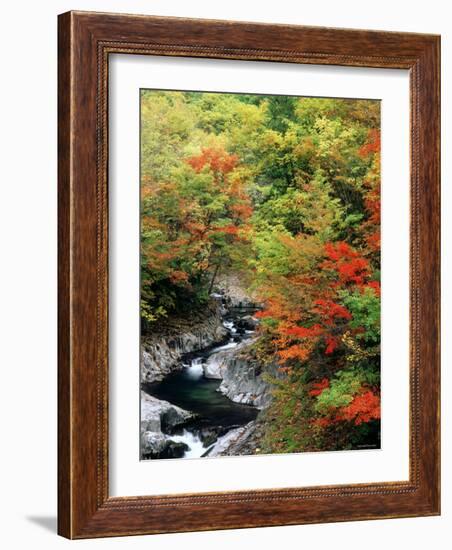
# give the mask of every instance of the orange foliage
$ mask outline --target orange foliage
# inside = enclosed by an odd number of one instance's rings
[[[293,336],[297,338],[310,338],[319,336],[323,333],[323,329],[318,323],[309,328],[296,326],[288,328],[284,328],[280,330],[281,333],[288,336]]]
[[[365,422],[369,422],[374,419],[379,419],[381,416],[381,412],[380,397],[369,390],[364,393],[358,394],[349,405],[341,409],[338,417],[340,420],[353,421],[355,425],[359,425]]]
[[[231,210],[238,218],[243,219],[248,219],[251,215],[253,213],[253,209],[250,205],[245,203],[246,204],[236,204],[232,205]]]
[[[312,425],[323,428],[342,422],[353,422],[356,426],[381,418],[381,407],[380,396],[369,390],[362,388],[360,392],[354,397],[350,404],[335,411],[331,411],[329,415],[323,416],[312,421]],[[322,381],[313,385],[313,389],[308,393],[312,396],[318,396],[325,389],[329,387],[328,379],[323,379]]]
[[[238,160],[238,156],[229,154],[222,149],[208,148],[202,148],[201,154],[196,156],[191,157],[186,160],[188,164],[190,164],[195,171],[200,172],[206,165],[214,172],[221,172],[222,174],[226,174],[232,171],[237,166]]]
[[[228,234],[232,235],[236,235],[238,232],[239,228],[236,226],[232,224],[229,225],[220,227],[216,227],[212,228],[212,232],[216,232]]]
[[[183,271],[179,270],[175,270],[171,272],[170,277],[171,282],[172,282],[176,284],[183,282],[187,282],[189,278],[187,273]]]
[[[331,425],[332,423],[331,419],[327,417],[321,417],[316,419],[315,419],[310,423],[314,426],[316,426],[320,428],[325,428]]]
[[[377,129],[370,129],[368,133],[368,139],[366,143],[359,149],[358,154],[363,158],[364,158],[372,154],[379,153],[381,149],[381,142],[380,131]]]
[[[371,250],[373,252],[378,252],[378,254],[380,250],[381,240],[380,230],[374,232],[369,234],[366,238],[366,242],[368,246]]]
[[[280,358],[286,361],[292,359],[297,359],[303,361],[307,359],[311,351],[311,348],[306,348],[300,345],[296,344],[284,349],[277,352]]]
[[[366,286],[373,289],[376,295],[380,296],[381,294],[381,286],[379,282],[377,281],[369,281]]]

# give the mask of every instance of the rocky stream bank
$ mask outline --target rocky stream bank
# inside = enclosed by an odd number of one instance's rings
[[[261,367],[253,354],[253,347],[258,337],[256,320],[253,315],[257,308],[255,304],[240,299],[238,303],[222,293],[216,293],[204,312],[198,312],[190,319],[171,321],[155,335],[143,338],[142,345],[141,379],[142,383],[141,416],[141,454],[143,459],[238,455],[252,454],[258,450],[260,430],[259,411],[267,407],[271,399],[271,390]]]

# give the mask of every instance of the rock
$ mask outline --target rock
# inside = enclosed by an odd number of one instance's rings
[[[234,349],[217,360],[219,364],[215,372],[222,377],[222,382],[218,389],[218,391],[236,403],[240,403],[254,406],[260,409],[267,407],[270,403],[271,399],[271,390],[270,386],[264,379],[261,366],[252,356],[251,352],[256,339],[252,339],[243,342]]]
[[[162,380],[166,376],[179,368],[184,368],[178,362],[180,355],[176,350],[170,348],[167,342],[163,340],[160,344],[155,344],[149,343],[147,349],[143,345],[141,349],[141,382],[146,382],[151,383]]]
[[[170,373],[182,369],[183,365],[180,360],[183,355],[223,342],[228,335],[228,330],[222,325],[222,318],[221,305],[214,300],[202,311],[193,312],[191,318],[166,319],[164,327],[156,327],[156,334],[142,336],[141,342],[141,383],[152,383],[162,380]]]
[[[169,433],[177,426],[184,424],[188,421],[194,419],[196,415],[166,401],[158,399],[141,390],[141,432],[152,432],[159,433],[164,432]]]
[[[188,419],[192,419],[196,416],[194,414],[184,410],[174,405],[172,405],[161,413],[160,419],[161,421],[161,430],[165,433],[171,433],[174,428],[179,425],[186,423]]]
[[[241,329],[255,331],[259,323],[257,319],[256,319],[251,315],[246,315],[242,317],[237,321],[237,327]]]
[[[255,306],[256,302],[252,292],[246,288],[247,285],[243,283],[241,277],[236,274],[230,273],[219,274],[217,278],[216,288],[217,294],[222,296],[228,307],[239,308],[243,307],[246,308]]]
[[[253,435],[255,430],[256,422],[252,421],[244,426],[230,430],[226,434],[219,438],[212,448],[205,455],[209,457],[228,456],[233,456],[253,453],[253,451],[247,452],[243,452],[243,448]]]
[[[167,439],[161,432],[146,431],[142,431],[141,436],[141,452],[142,458],[158,458],[160,454],[164,449],[166,445]]]
[[[162,433],[151,432],[147,431],[142,434],[141,439],[141,452],[142,458],[147,459],[177,458],[181,458],[189,447],[185,443],[173,441]]]
[[[183,456],[188,447],[185,443],[173,441],[170,434],[176,427],[182,425],[196,417],[196,415],[166,401],[155,398],[142,391],[141,392],[141,455],[143,459],[166,458],[178,458]]]
[[[234,348],[220,351],[211,355],[203,366],[203,370],[205,378],[223,380],[217,391],[235,402],[254,406],[260,409],[267,407],[271,400],[271,388],[264,378],[261,366],[252,356],[252,349],[257,340],[256,338],[243,341]],[[276,377],[281,376],[276,366],[267,366],[265,371]]]
[[[210,427],[204,427],[200,429],[198,433],[201,440],[205,448],[207,448],[217,441],[219,437],[223,436],[229,429],[221,426],[212,426]]]
[[[175,442],[169,439],[162,455],[158,458],[180,458],[184,456],[185,451],[189,450],[189,446],[182,442]]]
[[[205,377],[211,379],[215,379],[222,380],[223,376],[223,372],[226,367],[228,358],[231,352],[230,350],[225,350],[212,354],[203,365],[203,372]]]

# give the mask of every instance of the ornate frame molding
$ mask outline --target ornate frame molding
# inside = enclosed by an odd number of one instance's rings
[[[439,514],[439,36],[200,20],[73,12],[60,15],[59,21],[59,534],[72,538],[261,526]],[[410,480],[402,482],[142,497],[108,497],[108,55],[116,54],[159,55],[408,69],[410,73],[411,122],[410,341]]]

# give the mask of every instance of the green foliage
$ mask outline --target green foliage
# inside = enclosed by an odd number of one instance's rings
[[[300,182],[298,187],[289,187],[284,194],[275,195],[263,203],[255,217],[255,225],[258,230],[267,230],[273,228],[283,228],[293,236],[300,233],[309,234],[317,234],[320,239],[326,242],[337,237],[338,229],[344,225],[344,212],[338,199],[331,198],[331,186],[318,171],[308,185]]]
[[[343,302],[352,314],[353,318],[349,326],[354,329],[364,329],[363,332],[358,332],[355,338],[370,344],[376,344],[380,342],[380,298],[372,288],[366,288],[363,292],[355,291],[353,292],[345,291],[341,293]]]
[[[322,413],[328,412],[329,410],[334,409],[348,405],[353,399],[353,397],[361,387],[364,380],[363,372],[359,370],[342,370],[335,373],[334,377],[330,381],[329,387],[323,390],[317,397],[317,402],[315,406],[316,410]]]

